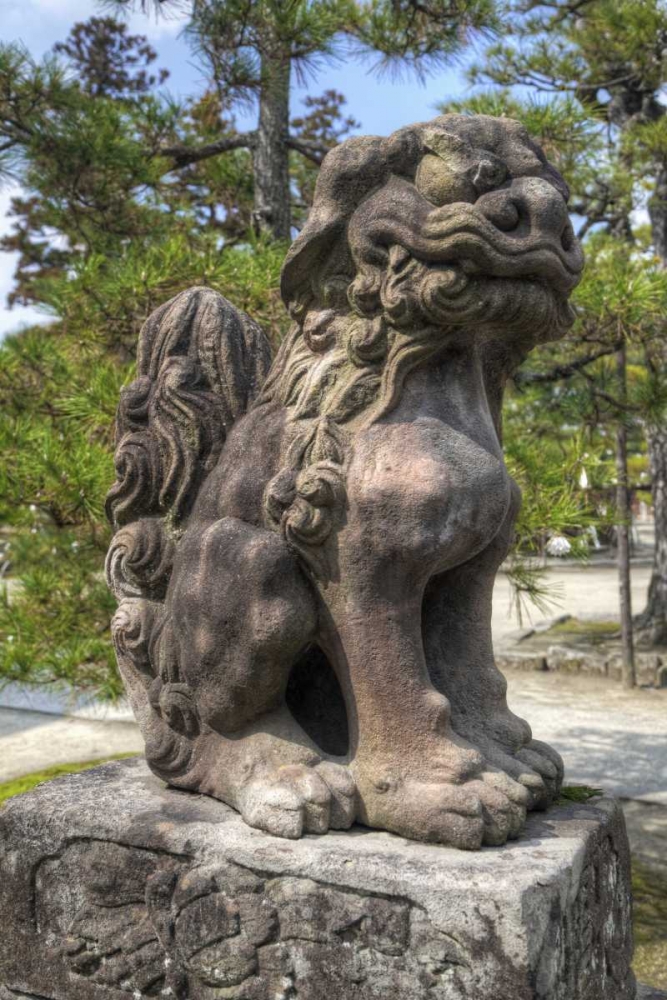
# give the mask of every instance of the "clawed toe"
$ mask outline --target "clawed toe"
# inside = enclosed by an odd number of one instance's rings
[[[280,837],[297,840],[304,832],[304,812],[302,797],[286,783],[271,783],[261,779],[250,782],[238,797],[237,807],[248,825]]]
[[[290,839],[297,839],[305,833],[321,834],[332,828],[348,828],[355,819],[355,784],[347,769],[340,765],[324,762],[314,767],[296,764],[280,767],[249,782],[239,795],[238,808],[249,825],[274,835]]]
[[[330,793],[330,809],[329,826],[333,829],[347,829],[354,823],[356,812],[356,784],[347,767],[330,762],[324,761],[316,767],[317,773],[325,783]]]
[[[543,788],[542,794],[536,793],[532,805],[532,809],[546,809],[552,804],[559,794],[563,776],[563,764],[559,755],[550,747],[538,741],[532,741],[529,745],[518,751],[516,757],[525,767],[529,768],[540,777]]]
[[[530,811],[548,808],[557,797],[562,783],[563,769],[562,761],[558,753],[546,744],[533,740],[523,748],[513,752],[485,737],[478,740],[490,768],[490,773],[503,774],[507,779],[507,784],[498,787],[518,806]]]
[[[530,796],[526,788],[503,772],[495,769],[484,773],[481,778],[488,789],[493,789],[501,798],[496,810],[504,816],[502,822],[488,823],[485,826],[485,844],[503,843],[508,839],[516,839],[522,831],[530,801]],[[504,839],[499,840],[489,839],[504,834]],[[498,826],[498,833],[495,832],[495,826]]]
[[[540,756],[543,760],[545,759],[552,763],[556,770],[556,779],[559,792],[564,776],[564,764],[562,758],[558,752],[548,744],[538,740],[532,740],[528,748]]]

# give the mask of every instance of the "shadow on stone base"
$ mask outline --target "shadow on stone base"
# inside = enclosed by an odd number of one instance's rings
[[[140,1000],[146,996],[188,1000],[554,1000],[636,1000],[631,961],[629,854],[621,810],[611,799],[560,807],[530,819],[523,839],[510,845],[471,853],[417,843],[361,828],[288,842],[248,828],[232,810],[209,798],[167,789],[135,758],[56,780],[10,802],[0,814],[0,988],[1,1000]]]

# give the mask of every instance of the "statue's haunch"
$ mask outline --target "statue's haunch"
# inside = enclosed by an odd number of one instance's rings
[[[137,378],[122,394],[118,415],[117,480],[108,497],[108,514],[116,530],[107,561],[109,584],[121,603],[112,625],[120,669],[146,742],[146,756],[153,771],[175,787],[205,792],[235,807],[249,824],[285,838],[349,827],[354,821],[412,838],[472,849],[519,835],[528,809],[545,808],[559,793],[563,763],[506,705],[506,683],[494,664],[490,626],[493,579],[508,550],[520,496],[503,463],[499,432],[503,383],[535,344],[560,337],[573,320],[568,301],[584,263],[567,214],[567,186],[520,124],[509,119],[448,115],[381,137],[352,138],[329,153],[322,166],[309,219],[286,257],[280,287],[294,324],[274,360],[259,326],[211,288],[190,288],[154,312],[141,331]]]

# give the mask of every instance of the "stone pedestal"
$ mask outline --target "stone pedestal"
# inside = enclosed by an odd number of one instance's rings
[[[193,1000],[632,1000],[629,857],[622,815],[613,800],[559,807],[530,819],[523,839],[507,846],[466,853],[361,829],[287,842],[248,828],[231,809],[209,798],[167,789],[135,758],[60,779],[11,801],[0,814],[0,996],[5,1000],[115,1000],[165,997]]]

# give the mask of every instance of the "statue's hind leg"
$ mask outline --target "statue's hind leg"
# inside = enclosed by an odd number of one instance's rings
[[[289,673],[296,656],[311,639],[315,628],[314,597],[281,537],[230,517],[190,529],[180,544],[166,606],[145,601],[124,601],[116,616],[114,630],[120,666],[146,741],[147,760],[154,771],[174,786],[211,794],[238,809],[249,824],[288,838],[350,825],[354,816],[354,784],[344,765],[325,759],[285,709],[284,696]]]
[[[486,550],[468,562],[432,579],[427,586],[422,615],[422,624],[427,665],[434,686],[449,698],[453,729],[485,754],[486,760],[526,786],[531,795],[531,808],[544,808],[552,802],[559,792],[563,774],[562,760],[556,751],[547,745],[532,739],[530,726],[509,709],[506,696],[507,683],[494,661],[491,628],[492,597],[497,570],[509,551],[514,523],[520,500],[517,489],[514,502],[500,531]]]

